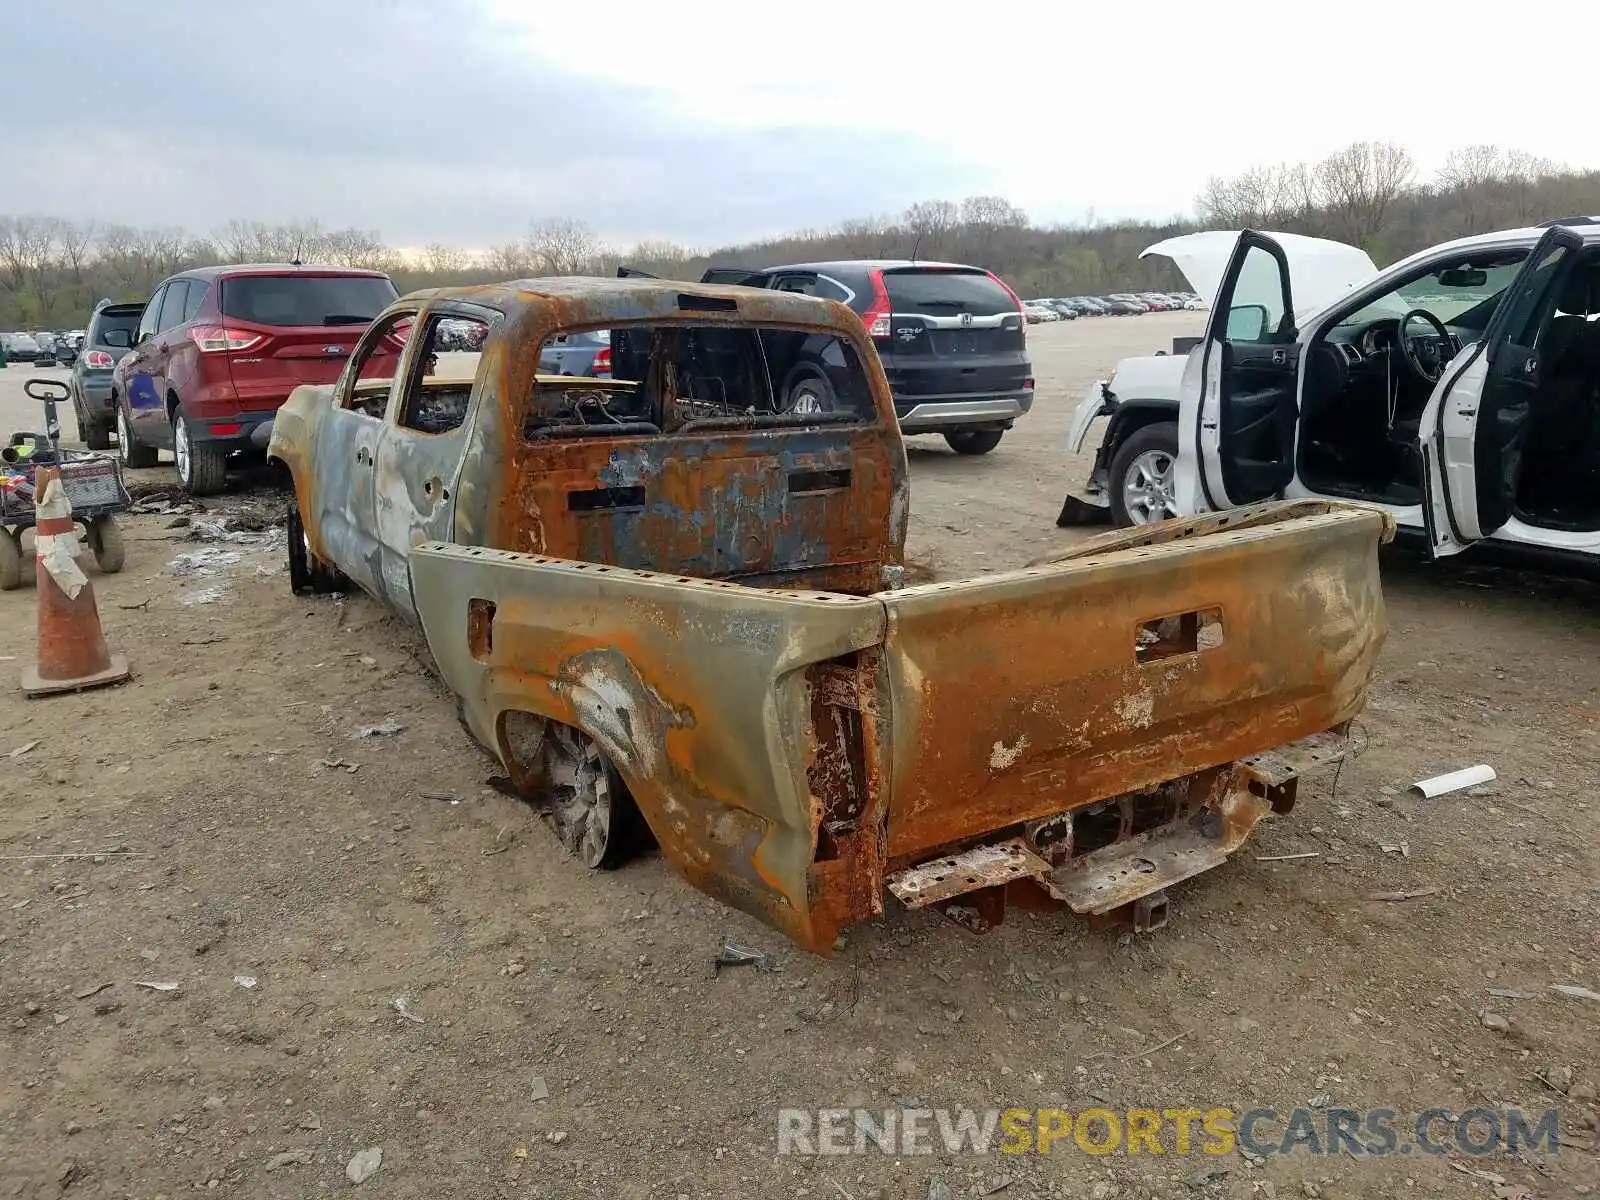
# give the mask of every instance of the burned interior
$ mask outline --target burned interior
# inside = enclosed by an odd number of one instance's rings
[[[542,553],[765,586],[816,587],[857,595],[877,591],[901,556],[892,512],[903,507],[904,463],[873,429],[879,417],[863,352],[847,335],[792,325],[733,323],[706,300],[690,297],[690,312],[670,321],[608,323],[609,376],[536,375],[512,423],[521,436],[514,456],[519,510],[539,517],[506,529],[508,546]],[[547,362],[551,344],[582,331],[563,328],[547,336],[539,357]]]
[[[870,387],[857,349],[841,337],[794,329],[721,325],[705,321],[626,324],[610,328],[610,378],[537,377],[522,430],[528,440],[578,436],[654,435],[725,429],[774,429],[859,423],[874,415]]]

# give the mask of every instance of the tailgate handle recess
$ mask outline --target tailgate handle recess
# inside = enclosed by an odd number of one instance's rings
[[[1220,647],[1224,640],[1222,609],[1214,606],[1141,622],[1135,630],[1134,643],[1136,661],[1142,664],[1176,656]]]
[[[799,494],[825,492],[850,489],[852,482],[852,471],[848,468],[843,469],[795,471],[789,472],[787,478],[787,489],[790,494]]]
[[[611,509],[642,508],[645,504],[645,489],[641,486],[617,486],[571,491],[567,493],[567,507],[570,512],[587,512]]]

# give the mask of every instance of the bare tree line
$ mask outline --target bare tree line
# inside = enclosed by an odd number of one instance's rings
[[[1197,218],[1041,227],[1014,203],[998,195],[918,202],[897,216],[866,217],[762,241],[708,251],[652,239],[624,248],[609,246],[581,219],[560,217],[532,222],[524,236],[475,253],[440,242],[403,256],[372,229],[324,227],[314,219],[279,223],[233,220],[206,237],[176,229],[76,222],[49,216],[0,216],[0,329],[82,325],[97,299],[144,299],[161,279],[177,270],[210,263],[297,260],[387,270],[401,289],[557,274],[611,274],[623,263],[666,277],[694,279],[710,264],[758,267],[789,261],[891,257],[964,261],[994,269],[1023,295],[1056,295],[1177,286],[1179,281],[1166,263],[1139,260],[1140,250],[1160,238],[1199,228],[1256,227],[1330,237],[1364,246],[1381,263],[1450,237],[1600,210],[1600,171],[1570,169],[1522,152],[1483,144],[1457,149],[1431,178],[1423,181],[1409,152],[1391,142],[1357,142],[1320,160],[1259,166],[1234,176],[1209,179],[1195,203]]]

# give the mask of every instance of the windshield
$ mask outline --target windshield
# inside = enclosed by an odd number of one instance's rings
[[[1425,309],[1445,323],[1478,329],[1483,327],[1501,295],[1518,274],[1526,250],[1501,253],[1487,261],[1452,264],[1406,282],[1340,320],[1340,326],[1365,325],[1384,318],[1395,318],[1415,309]]]

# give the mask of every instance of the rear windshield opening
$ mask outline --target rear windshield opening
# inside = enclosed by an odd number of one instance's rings
[[[778,328],[725,326],[689,321],[618,326],[606,331],[556,334],[541,348],[539,373],[522,427],[528,439],[573,436],[628,436],[690,432],[699,429],[778,428],[861,422],[872,417],[874,407],[868,374],[852,343],[833,335]]]
[[[393,285],[387,278],[362,276],[262,275],[225,278],[221,285],[221,309],[224,316],[263,325],[289,327],[366,325],[397,296]]]
[[[1018,304],[998,282],[984,272],[920,269],[914,270],[886,271],[882,278],[895,313],[945,315],[965,312],[975,316],[987,316],[1018,311]]]
[[[138,326],[142,315],[142,309],[134,309],[123,313],[104,312],[97,316],[94,323],[93,344],[99,346],[106,345],[105,338],[107,331],[121,330],[129,336],[126,341],[119,341],[118,345],[124,348],[132,345],[132,337]]]

